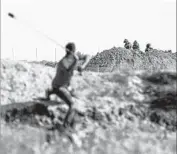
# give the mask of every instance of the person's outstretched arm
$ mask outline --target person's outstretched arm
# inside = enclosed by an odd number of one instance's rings
[[[80,66],[77,68],[82,70],[81,71],[85,69],[89,62],[91,58],[91,56],[87,55],[80,55],[78,56],[79,60],[83,60],[85,62]]]

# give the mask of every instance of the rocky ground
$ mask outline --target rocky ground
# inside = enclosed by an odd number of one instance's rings
[[[48,102],[43,102],[35,100],[35,98],[44,96],[45,89],[49,87],[52,79],[55,74],[55,69],[44,65],[17,61],[2,60],[1,67],[1,130],[0,153],[5,154],[20,154],[24,153],[31,154],[41,154],[39,153],[49,154],[67,153],[87,154],[123,154],[131,153],[135,154],[139,153],[148,154],[174,154],[176,151],[176,105],[177,98],[176,87],[176,80],[177,76],[175,71],[158,71],[149,73],[148,71],[131,71],[123,70],[110,73],[84,72],[81,77],[76,71],[72,81],[72,86],[75,90],[75,98],[77,114],[75,118],[75,130],[66,130],[61,126],[68,107],[59,99],[52,95],[52,101]],[[55,103],[57,99],[61,103]]]

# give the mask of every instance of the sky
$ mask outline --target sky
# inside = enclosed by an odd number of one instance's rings
[[[48,36],[63,46],[64,46],[69,42],[75,42],[77,51],[87,54],[94,54],[113,47],[123,47],[123,41],[126,37],[132,43],[135,39],[139,42],[141,50],[144,50],[147,43],[151,43],[154,48],[159,49],[176,51],[176,0],[73,0],[1,0],[1,58],[18,60],[22,59],[31,60],[55,60],[55,49],[56,51],[56,59],[58,60],[65,54],[64,50],[53,42],[44,37],[43,34]],[[11,11],[16,17],[16,19],[9,18],[6,14]],[[41,31],[39,33],[35,31]],[[36,49],[37,51],[37,57],[36,54]]]

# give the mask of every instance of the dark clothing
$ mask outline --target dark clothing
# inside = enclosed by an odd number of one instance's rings
[[[55,94],[68,104],[69,108],[70,107],[74,104],[73,103],[71,96],[69,92],[66,88],[62,87],[63,88],[53,88],[50,90],[48,90],[48,97],[53,94]]]
[[[52,82],[52,87],[55,88],[61,87],[63,86],[65,87],[69,86],[71,79],[73,75],[73,72],[76,67],[78,60],[84,60],[86,59],[86,55],[74,55],[70,54],[69,56],[69,54],[64,57],[58,62],[57,67],[56,74]]]
[[[131,49],[132,47],[131,43],[127,42],[128,43],[125,43],[124,47],[127,49]]]
[[[139,44],[138,43],[134,43],[133,46],[133,50],[139,50]]]
[[[154,49],[150,47],[147,48],[146,46],[145,52],[149,52],[150,51]]]
[[[66,56],[60,61],[59,62],[57,65],[57,68],[55,77],[52,82],[52,86],[53,88],[57,88],[62,86],[66,87],[64,86],[69,86],[72,75],[73,77],[73,72],[75,67],[77,63],[77,57],[76,57],[72,55],[68,55],[70,56]]]

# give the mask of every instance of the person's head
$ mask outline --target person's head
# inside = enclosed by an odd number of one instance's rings
[[[124,39],[124,43],[128,43],[128,40],[126,39]]]
[[[147,48],[151,47],[151,44],[149,42],[146,46]]]
[[[138,43],[136,39],[134,42],[134,44],[137,44]]]
[[[65,49],[66,53],[69,54],[74,53],[76,49],[76,47],[74,43],[72,42],[68,42],[70,43],[66,44]]]

